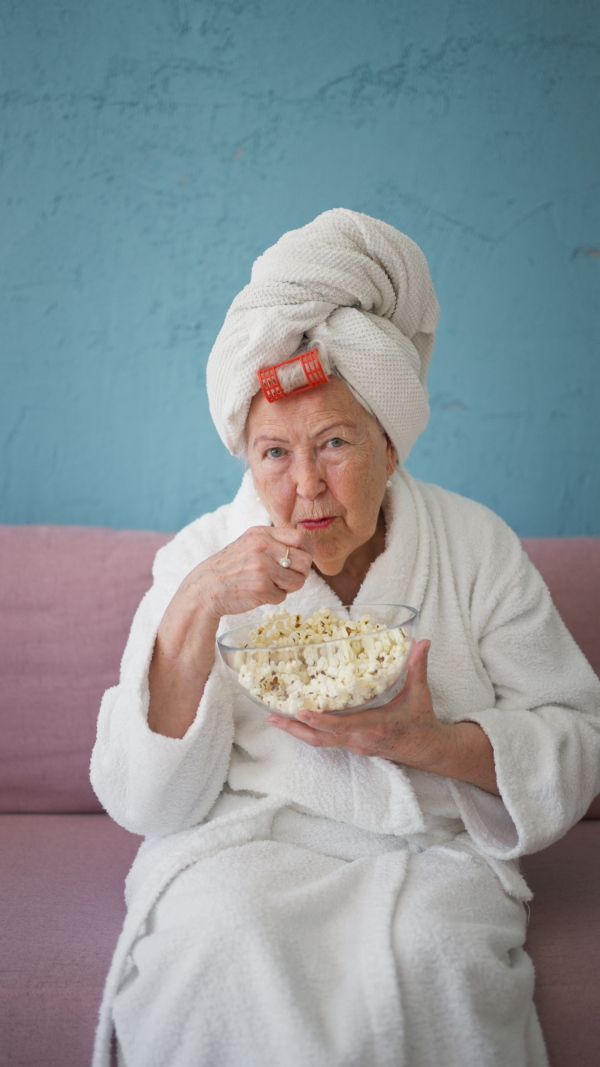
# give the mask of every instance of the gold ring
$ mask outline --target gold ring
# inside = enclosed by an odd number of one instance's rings
[[[283,568],[287,569],[291,567],[292,564],[289,558],[290,548],[288,545],[286,552],[286,557],[279,559],[279,565]]]

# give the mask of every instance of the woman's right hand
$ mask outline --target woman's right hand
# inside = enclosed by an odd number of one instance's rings
[[[302,588],[311,568],[312,560],[308,538],[305,532],[292,527],[280,528],[260,526],[250,528],[235,541],[200,564],[184,579],[172,603],[178,600],[184,612],[192,608],[218,622],[225,615],[237,615],[267,604],[280,605],[287,595]],[[284,558],[288,549],[291,567],[283,568],[279,561]]]
[[[307,534],[295,528],[252,527],[235,541],[194,568],[183,581],[171,601],[159,626],[149,674],[150,697],[148,723],[153,731],[171,737],[182,738],[193,721],[214,661],[214,644],[220,620],[223,616],[240,614],[266,604],[281,604],[289,593],[302,588],[310,570],[312,559]],[[285,569],[280,563],[288,548],[291,566]]]

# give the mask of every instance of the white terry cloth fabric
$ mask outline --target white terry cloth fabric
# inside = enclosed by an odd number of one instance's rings
[[[600,683],[560,621],[543,581],[523,553],[515,535],[486,508],[435,487],[419,484],[403,471],[394,474],[386,500],[387,547],[370,568],[356,601],[410,603],[420,610],[420,634],[432,640],[429,675],[436,713],[444,721],[478,721],[492,742],[501,799],[467,785],[340,750],[314,749],[274,729],[216,662],[194,722],[182,740],[154,735],[147,726],[148,666],[159,621],[181,580],[197,564],[249,528],[269,521],[247,474],[233,503],[194,522],[156,555],[153,586],[140,605],[123,659],[120,684],[104,696],[90,772],[97,795],[117,822],[147,837],[127,880],[128,915],[106,984],[93,1067],[106,1067],[113,1016],[127,1067],[253,1064],[269,1044],[261,1064],[280,1063],[277,1041],[290,1042],[289,1063],[426,1065],[434,1062],[432,1048],[450,1049],[443,1062],[486,1067],[507,1062],[535,1067],[547,1063],[531,1000],[531,969],[522,947],[527,889],[518,870],[518,857],[546,846],[566,832],[600,789]],[[308,611],[340,602],[315,571],[301,591],[287,598],[290,610]],[[164,1036],[153,1060],[140,1034],[155,1021]],[[352,953],[355,961],[338,997],[329,984]],[[208,1037],[193,1056],[185,1042],[199,1029]],[[204,919],[184,902],[196,894],[207,903]],[[348,1031],[360,1052],[352,1061],[344,1036]],[[222,1027],[215,1033],[213,1012],[219,997]],[[222,630],[253,617],[224,617]],[[289,925],[303,934],[291,945]]]
[[[115,998],[113,1010],[123,1067],[166,1067],[170,1065],[234,1067],[435,1067],[529,1066],[547,1064],[537,1018],[532,1010],[533,966],[521,947],[526,933],[523,904],[503,893],[493,873],[481,858],[447,846],[434,846],[419,854],[397,849],[348,861],[275,839],[253,842],[212,855],[182,872],[162,895],[132,949],[128,972]]]
[[[430,416],[425,383],[440,312],[425,257],[416,243],[387,223],[341,207],[327,211],[305,226],[287,233],[254,262],[250,282],[233,301],[210,355],[207,368],[207,387],[212,418],[225,445],[235,455],[244,454],[245,426],[251,399],[259,389],[257,371],[292,357],[306,338],[306,348],[318,345],[325,371],[340,373],[360,401],[377,417],[395,445],[402,464]]]

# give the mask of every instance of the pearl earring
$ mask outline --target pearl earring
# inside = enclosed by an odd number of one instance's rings
[[[386,482],[386,486],[388,489],[391,488],[392,484],[392,482],[391,478],[388,478]]]
[[[256,495],[256,501],[260,502],[261,500],[260,496],[257,493]]]

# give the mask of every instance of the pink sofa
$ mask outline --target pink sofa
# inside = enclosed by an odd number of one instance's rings
[[[100,694],[117,679],[119,661],[133,612],[149,583],[152,558],[167,534],[70,527],[0,527],[0,675],[3,681],[0,714],[0,891],[2,902],[0,933],[0,1067],[87,1067],[103,982],[124,915],[123,881],[140,841],[103,815],[87,779]],[[537,1001],[553,1067],[596,1067],[600,1061],[600,1014],[597,1010],[597,991],[600,987],[600,807],[551,849],[527,858],[523,867],[534,891],[528,945],[537,967]],[[524,545],[550,585],[561,614],[596,670],[600,672],[600,640],[597,617],[600,594],[600,538],[527,541]]]

